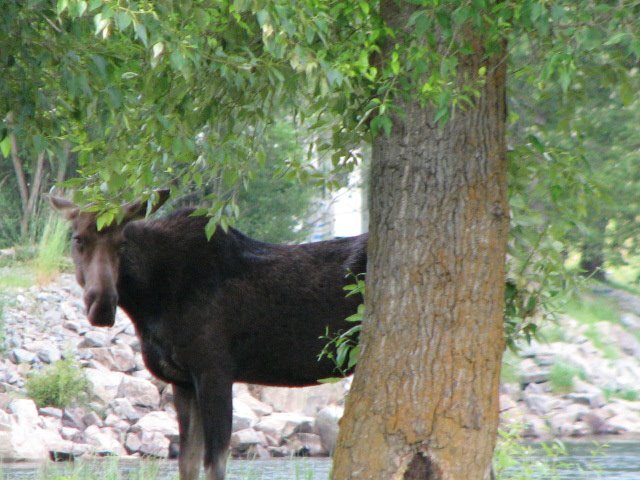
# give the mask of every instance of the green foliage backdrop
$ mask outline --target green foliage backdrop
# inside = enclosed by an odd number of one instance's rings
[[[481,49],[487,56],[508,46],[511,143],[510,163],[512,224],[507,305],[510,332],[535,333],[535,325],[527,321],[538,308],[551,305],[570,277],[563,264],[571,244],[584,243],[584,252],[603,249],[608,260],[620,261],[637,247],[636,205],[632,199],[638,176],[633,125],[639,113],[637,63],[640,56],[640,5],[633,1],[601,2],[526,0],[426,0],[412,2],[413,12],[392,26],[381,22],[379,1],[323,0],[183,0],[7,0],[0,21],[0,151],[5,158],[22,157],[26,177],[36,177],[38,156],[45,155],[49,184],[62,176],[54,172],[77,170],[66,186],[73,189],[77,200],[99,212],[101,226],[119,218],[121,203],[141,196],[154,201],[154,188],[171,187],[175,193],[204,192],[202,214],[210,214],[209,234],[216,223],[228,224],[239,215],[247,228],[270,239],[272,233],[262,230],[269,215],[254,206],[263,203],[260,190],[274,178],[292,193],[296,181],[322,190],[339,186],[340,173],[351,170],[360,159],[363,144],[393,128],[393,114],[402,115],[396,100],[410,96],[437,108],[437,122],[454,121],[458,110],[472,107],[487,71],[481,67],[474,78],[458,78],[458,64]],[[273,122],[284,122],[296,131],[298,148],[272,149]],[[464,28],[483,33],[479,45],[462,43]],[[301,211],[287,215],[289,231],[300,223]],[[383,56],[382,49],[391,39],[396,47]],[[0,175],[9,176],[12,168],[3,163]]]

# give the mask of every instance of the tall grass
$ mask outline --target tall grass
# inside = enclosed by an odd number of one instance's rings
[[[603,455],[605,446],[596,447],[591,453],[592,459],[587,460],[585,464],[572,461],[567,461],[562,457],[567,457],[568,452],[564,443],[557,439],[552,442],[535,445],[524,443],[521,437],[523,426],[515,426],[507,430],[499,430],[497,443],[493,459],[493,467],[496,480],[530,480],[534,479],[559,480],[566,478],[566,472],[580,472],[586,475],[574,478],[587,478],[596,479],[601,478],[602,468],[596,463],[595,458]]]
[[[34,260],[34,269],[37,283],[46,283],[52,280],[59,272],[64,262],[64,254],[68,245],[68,238],[69,226],[66,220],[57,215],[51,214],[47,219],[37,250],[37,254]]]

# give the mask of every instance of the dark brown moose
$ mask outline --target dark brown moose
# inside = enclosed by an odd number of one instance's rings
[[[95,216],[63,198],[51,197],[51,204],[73,224],[72,255],[75,263],[77,280],[84,289],[84,300],[89,321],[94,326],[113,326],[118,305],[132,320],[139,338],[146,367],[157,377],[172,384],[180,431],[179,467],[181,480],[197,480],[203,460],[207,480],[224,480],[232,422],[232,383],[239,382],[291,387],[313,385],[319,379],[336,375],[335,366],[329,359],[318,360],[326,330],[335,334],[348,328],[344,319],[354,313],[361,298],[346,297],[342,287],[350,281],[347,274],[365,272],[367,235],[298,245],[275,245],[254,240],[233,229],[217,229],[209,242],[205,235],[206,218],[191,216],[192,210],[183,210],[161,219],[143,220],[147,204],[139,202],[125,206],[123,222],[97,231]],[[162,191],[154,210],[168,198],[168,192]]]

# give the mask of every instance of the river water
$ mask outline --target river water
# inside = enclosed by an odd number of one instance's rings
[[[640,443],[613,443],[606,447],[595,447],[591,443],[565,444],[566,454],[555,455],[551,459],[542,449],[536,448],[533,455],[524,460],[528,475],[523,476],[523,471],[516,466],[502,475],[501,480],[519,479],[546,480],[552,478],[556,480],[640,480]],[[177,480],[177,461],[152,462],[104,459],[79,465],[49,463],[45,466],[25,463],[0,465],[0,479],[77,480]],[[229,462],[227,480],[328,480],[331,466],[331,459],[300,459],[274,460],[233,460]],[[543,468],[536,467],[536,460],[545,465]],[[82,467],[88,471],[81,472]]]

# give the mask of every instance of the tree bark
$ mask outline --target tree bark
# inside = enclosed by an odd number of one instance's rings
[[[371,479],[488,480],[498,424],[498,395],[501,359],[503,351],[504,266],[508,228],[505,131],[506,103],[505,49],[487,60],[481,49],[460,59],[459,78],[476,78],[480,66],[487,67],[487,78],[475,107],[457,113],[443,128],[435,126],[434,111],[410,100],[400,103],[405,113],[403,120],[395,118],[391,135],[375,138],[373,149],[370,212],[369,262],[367,270],[366,317],[361,336],[361,354],[343,418],[334,463],[334,480]],[[390,2],[397,15],[398,4]]]

